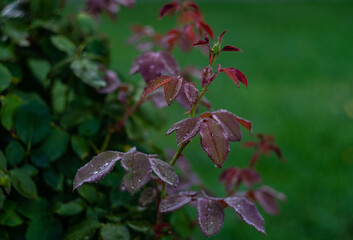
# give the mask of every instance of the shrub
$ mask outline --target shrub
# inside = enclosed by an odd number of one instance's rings
[[[258,202],[268,213],[278,214],[277,199],[284,200],[284,195],[266,186],[255,189],[253,184],[261,182],[261,178],[254,168],[261,154],[273,151],[283,160],[282,154],[271,136],[257,135],[260,141],[245,143],[244,147],[252,147],[256,149],[247,169],[232,168],[225,170],[220,177],[220,181],[224,181],[227,193],[225,198],[211,197],[210,190],[205,188],[182,153],[192,138],[199,134],[201,146],[216,167],[221,168],[230,150],[229,143],[241,141],[241,125],[252,133],[252,123],[225,110],[214,111],[204,96],[208,88],[218,75],[224,73],[240,88],[240,82],[247,87],[247,79],[241,70],[214,65],[220,54],[241,51],[233,46],[221,46],[225,31],[211,44],[214,34],[212,29],[205,21],[198,6],[192,1],[172,2],[165,5],[160,9],[160,18],[170,14],[178,14],[178,26],[164,34],[158,34],[149,26],[133,26],[133,36],[127,41],[143,52],[131,67],[131,74],[139,73],[146,84],[142,88],[109,69],[109,40],[97,30],[97,21],[101,11],[114,18],[120,5],[133,7],[134,1],[87,1],[86,11],[65,16],[63,12],[64,1],[17,1],[1,4],[0,81],[1,103],[0,200],[0,239],[144,239],[168,237],[174,239],[189,239],[193,226],[192,221],[182,207],[187,204],[197,207],[199,224],[204,235],[209,236],[219,233],[224,221],[224,208],[229,206],[248,224],[265,233],[263,219],[253,203]],[[166,134],[176,132],[177,150],[168,152],[148,143],[142,128],[159,127],[162,120],[157,109],[171,105],[175,100],[189,111],[189,117],[172,125]],[[178,46],[187,53],[196,45],[208,55],[209,65],[200,70],[196,68],[181,69],[171,53]],[[245,192],[237,191],[243,182],[247,188]],[[201,80],[201,89],[193,82],[195,78]],[[93,185],[83,184],[100,180],[99,184]],[[209,109],[201,114],[201,105]],[[173,170],[176,164],[179,170],[179,175]],[[72,188],[78,192],[72,193]]]

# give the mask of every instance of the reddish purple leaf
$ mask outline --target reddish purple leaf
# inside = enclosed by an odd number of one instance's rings
[[[165,52],[155,52],[149,51],[151,52],[146,52],[136,59],[133,65],[130,70],[130,74],[134,74],[140,72],[142,76],[147,83],[157,78],[168,74],[172,75],[176,75],[180,73],[179,67],[176,61],[169,53]]]
[[[83,184],[87,182],[91,183],[92,182],[96,182],[100,180],[111,171],[114,167],[117,161],[121,159],[121,153],[110,151],[106,151],[92,158],[92,160],[79,169],[76,174],[73,184],[73,190],[77,189],[78,188]]]
[[[98,92],[102,94],[112,93],[113,92],[121,86],[121,84],[120,80],[117,76],[115,72],[109,70],[105,70],[104,73],[104,78],[103,78],[106,83],[106,87],[99,89]]]
[[[196,102],[196,101],[198,97],[198,90],[195,86],[195,84],[191,83],[186,83],[183,85],[185,94],[191,106],[192,105]]]
[[[127,7],[133,7],[135,4],[135,0],[113,0],[116,2]]]
[[[190,102],[185,93],[185,89],[186,88],[182,87],[178,96],[176,99],[176,100],[180,105],[186,109],[191,110],[192,108],[193,103]]]
[[[168,106],[168,105],[165,99],[164,89],[161,88],[156,90],[149,95],[149,97],[153,103],[157,108],[163,108]]]
[[[157,190],[155,188],[149,187],[145,189],[144,189],[141,193],[139,197],[139,205],[144,207],[148,205],[153,202],[157,195]]]
[[[210,84],[211,80],[212,72],[212,68],[210,67],[205,67],[202,72],[201,82],[202,86],[205,86]]]
[[[229,153],[230,149],[229,144],[229,140],[226,134],[221,126],[215,121],[211,119],[209,119],[201,123],[200,134],[200,139],[201,145],[203,149],[208,155],[211,160],[220,168],[221,168]]]
[[[199,40],[199,41],[193,44],[193,46],[203,45],[207,45],[209,42],[210,41],[203,40]]]
[[[240,217],[240,218],[248,224],[254,226],[256,230],[257,230],[265,234],[264,221],[262,217],[259,213],[254,204],[248,200],[244,198],[234,197],[229,197],[224,199],[225,203],[229,205]]]
[[[169,106],[170,106],[175,99],[178,96],[183,84],[183,79],[180,77],[173,77],[168,83],[165,87],[165,98]]]
[[[122,183],[126,190],[130,192],[132,195],[135,193],[150,180],[151,166],[150,162],[146,155],[139,152],[130,151],[124,155],[122,159],[121,164],[124,169],[128,171],[124,176]]]
[[[233,46],[226,46],[221,49],[222,53],[224,51],[231,51],[236,52],[237,51],[242,52],[242,50],[240,50],[240,49]]]
[[[252,134],[253,134],[252,127],[252,122],[245,119],[239,117],[235,115],[234,114],[235,119],[243,126]]]
[[[153,172],[163,181],[170,185],[174,186],[175,187],[178,185],[179,179],[176,173],[175,172],[173,167],[169,164],[168,163],[156,158],[149,158]]]
[[[202,21],[199,21],[198,23],[199,27],[202,31],[207,33],[212,39],[214,38],[214,34],[212,29],[209,25]]]
[[[197,203],[198,215],[198,219],[200,227],[202,232],[206,237],[214,235],[218,233],[221,229],[223,225],[224,221],[224,210],[222,206],[218,201],[201,198],[199,198]]]
[[[165,213],[174,211],[179,209],[189,203],[192,199],[191,197],[183,194],[178,194],[180,195],[172,195],[167,197],[160,202],[159,210],[161,213]]]
[[[219,181],[223,181],[225,184],[226,190],[229,191],[230,191],[231,187],[233,187],[233,186],[239,178],[240,174],[241,171],[237,168],[229,168],[222,172],[222,173],[219,178]]]
[[[219,71],[226,73],[226,74],[236,85],[239,89],[240,85],[239,82],[241,82],[247,87],[248,87],[247,82],[247,80],[244,74],[237,69],[233,68],[224,68]]]
[[[196,136],[200,129],[201,124],[203,121],[203,119],[199,118],[188,118],[190,119],[185,119],[185,120],[176,131],[177,141],[178,146],[182,144],[183,143],[190,141],[192,138]]]
[[[144,91],[144,95],[147,95],[154,91],[160,87],[168,83],[172,78],[171,76],[164,76],[157,78],[149,82],[146,87]]]
[[[259,174],[254,170],[249,168],[250,169],[242,169],[241,171],[241,175],[242,179],[247,186],[248,187],[250,188],[251,187],[255,184],[253,183],[258,183],[262,181],[262,180]]]
[[[222,110],[222,109],[212,113],[212,117],[221,125],[228,137],[230,141],[236,142],[241,140],[242,135],[241,133],[240,126],[238,122],[235,117],[235,115],[225,110]]]
[[[160,9],[159,13],[159,17],[160,19],[165,15],[168,13],[171,14],[175,13],[176,9],[177,11],[178,6],[178,2],[176,1],[174,1],[174,2],[166,4]]]
[[[278,200],[285,201],[286,199],[285,195],[274,190],[268,187],[264,186],[254,192],[255,196],[256,199],[266,212],[273,215],[277,215],[279,212],[279,207]]]

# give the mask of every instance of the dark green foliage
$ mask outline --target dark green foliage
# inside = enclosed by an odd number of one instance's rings
[[[96,20],[84,13],[64,14],[59,5],[59,1],[33,0],[29,1],[0,1],[0,165],[0,239],[54,240],[113,239],[139,239],[153,229],[155,205],[151,204],[147,207],[137,207],[139,194],[133,197],[128,192],[121,192],[119,185],[124,171],[119,167],[115,167],[110,175],[99,185],[85,185],[76,192],[72,193],[73,181],[77,169],[83,166],[93,156],[108,148],[117,151],[126,151],[133,145],[140,145],[129,139],[124,129],[110,139],[108,146],[103,145],[110,130],[122,117],[128,104],[133,101],[134,95],[142,91],[141,87],[128,86],[126,102],[122,103],[117,98],[120,88],[109,94],[100,94],[97,90],[106,86],[104,71],[109,69],[109,58],[110,44],[106,37],[98,32]],[[139,121],[128,122],[131,129],[141,129],[140,125],[147,129],[151,127],[162,127],[157,123],[162,116],[147,104],[132,116]],[[140,132],[138,139],[144,141],[145,134]],[[8,11],[1,11],[6,7]],[[145,147],[146,152],[151,150]]]

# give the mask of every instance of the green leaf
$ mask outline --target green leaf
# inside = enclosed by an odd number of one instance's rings
[[[145,220],[130,220],[132,221],[127,221],[127,225],[133,230],[139,232],[145,233],[153,228],[152,224],[149,222]]]
[[[87,200],[88,202],[92,204],[96,202],[98,198],[98,193],[95,187],[94,186],[85,184],[85,185],[82,186],[77,190],[80,196]]]
[[[5,152],[6,154],[7,159],[10,165],[13,166],[19,165],[22,161],[24,157],[26,152],[25,151],[20,143],[16,141],[11,141],[6,148]]]
[[[7,203],[6,203],[4,207],[4,211],[0,214],[0,225],[12,227],[15,227],[21,225],[23,222],[22,218],[15,212],[15,208],[16,206],[15,204]]]
[[[26,171],[29,175],[30,176],[32,177],[37,175],[38,173],[38,169],[32,165],[30,164],[26,164],[22,166],[22,169]]]
[[[62,173],[59,173],[56,169],[52,168],[48,168],[47,170],[46,168],[43,174],[44,180],[46,184],[55,190],[60,191],[62,191],[63,187],[63,182],[64,178]]]
[[[99,131],[101,123],[101,120],[97,118],[91,118],[86,121],[79,126],[78,131],[79,135],[85,136],[89,137],[94,135]]]
[[[6,157],[0,149],[0,170],[4,170],[7,169],[7,161]]]
[[[4,33],[8,36],[17,44],[22,47],[27,47],[31,44],[30,43],[27,39],[29,36],[28,30],[26,25],[15,24],[11,21],[6,21],[3,28]]]
[[[62,225],[60,221],[56,219],[47,217],[43,217],[39,218],[36,218],[29,222],[29,225],[26,232],[26,240],[58,240],[62,239]]]
[[[177,211],[173,212],[171,218],[170,222],[174,231],[183,239],[188,239],[190,236],[192,232],[192,227],[191,223],[192,221],[185,210],[184,209],[180,209]]]
[[[49,166],[50,164],[50,158],[40,149],[36,149],[32,151],[31,152],[30,156],[31,158],[31,162],[37,166],[38,167],[44,168]]]
[[[48,214],[49,205],[48,201],[44,198],[38,198],[40,199],[33,200],[25,199],[17,200],[18,205],[16,206],[16,210],[27,218],[32,219],[43,217]]]
[[[8,130],[12,129],[13,127],[15,113],[18,108],[23,102],[21,98],[19,96],[11,94],[8,94],[2,102],[1,117],[1,122],[4,127]]]
[[[4,194],[2,189],[0,187],[0,210],[3,208],[5,200],[6,200],[6,198],[5,194]]]
[[[97,220],[93,219],[88,219],[83,221],[82,221],[78,224],[75,225],[68,230],[64,237],[64,240],[83,240],[90,239],[94,234],[98,228],[99,228],[100,224]]]
[[[56,35],[58,36],[52,36],[50,39],[53,45],[58,49],[68,54],[69,55],[73,55],[75,52],[76,51],[75,44],[70,40],[64,36]]]
[[[4,44],[0,44],[0,60],[5,61],[3,60],[8,60],[14,57],[14,54],[11,48],[8,46]]]
[[[72,136],[71,140],[72,146],[73,149],[76,154],[82,159],[88,157],[89,153],[89,144],[87,140],[81,137],[77,136]]]
[[[10,171],[10,176],[12,183],[12,184],[17,191],[23,196],[30,199],[36,199],[37,197],[37,189],[35,184],[28,173],[25,169],[16,168]]]
[[[64,84],[60,81],[59,80],[55,80],[53,83],[53,85],[51,95],[52,105],[54,112],[59,113],[63,112],[64,111],[66,107],[67,95],[68,90],[68,86]]]
[[[33,15],[34,19],[42,18],[43,19],[51,18],[56,12],[59,6],[58,4],[58,0],[49,0],[51,1],[45,0],[31,0],[30,2],[30,6],[31,14]]]
[[[35,144],[41,141],[45,137],[49,130],[49,126],[51,118],[49,110],[47,106],[43,103],[37,100],[32,100],[19,107],[16,113],[15,118],[15,125],[19,138],[28,146]]]
[[[66,151],[70,137],[68,133],[65,132],[58,128],[53,128],[50,134],[43,143],[40,147],[40,149],[45,155],[49,157],[50,161],[53,162],[60,158]]]
[[[46,80],[47,80],[47,76],[51,68],[51,66],[49,62],[45,60],[37,59],[29,59],[28,61],[28,65],[34,76],[45,86],[47,85]]]
[[[109,223],[103,226],[100,231],[100,234],[103,240],[129,240],[130,238],[130,234],[128,230],[125,226],[115,224],[111,224]]]
[[[1,169],[0,171],[0,186],[5,188],[6,192],[9,193],[11,185],[11,180],[9,176],[4,172]]]
[[[102,88],[106,86],[106,82],[103,79],[102,73],[99,69],[98,64],[85,58],[80,58],[82,59],[77,59],[72,62],[71,64],[71,68],[77,77],[87,84],[94,88]]]
[[[9,236],[6,230],[5,229],[0,227],[0,239],[3,240],[10,240]]]
[[[85,34],[87,35],[91,35],[95,32],[97,28],[97,24],[95,20],[93,17],[87,14],[83,13],[79,13],[77,16],[77,21],[79,29]]]
[[[11,74],[7,68],[2,64],[0,64],[0,93],[9,87],[11,82]]]
[[[61,203],[56,211],[56,213],[62,216],[71,216],[75,215],[79,213],[84,209],[82,205],[75,201],[70,201],[72,202],[65,203]]]

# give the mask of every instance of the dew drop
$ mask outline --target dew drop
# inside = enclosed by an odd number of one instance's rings
[[[99,171],[94,171],[93,174],[97,174],[98,172]]]
[[[105,163],[104,166],[106,166],[110,163]]]

